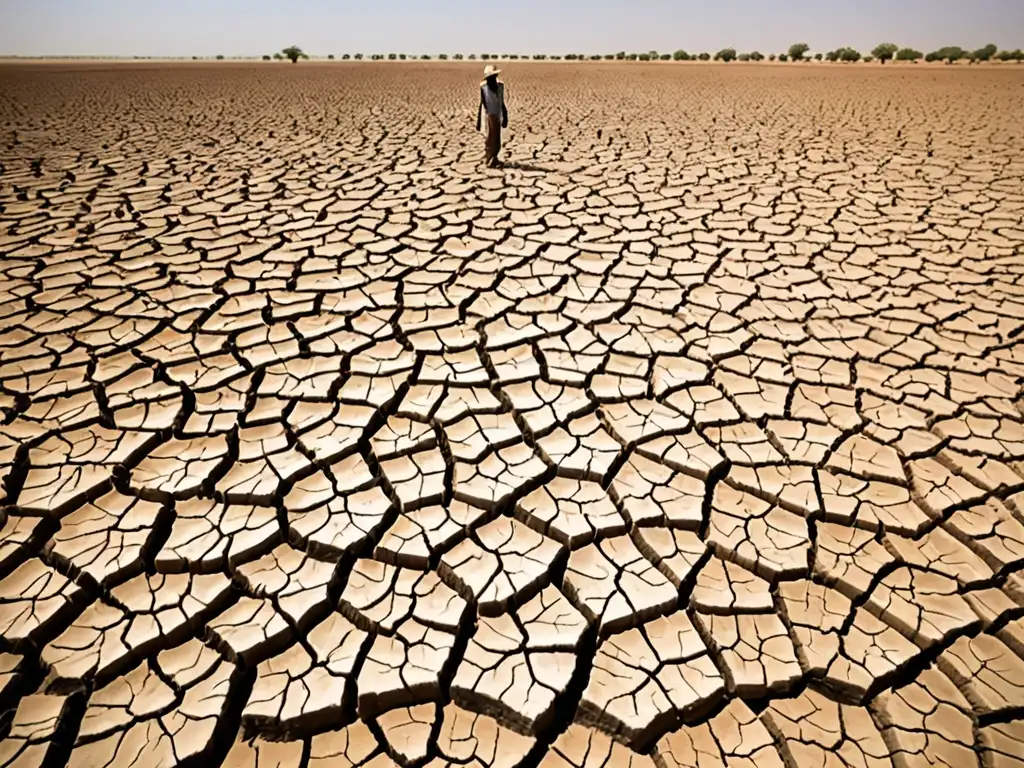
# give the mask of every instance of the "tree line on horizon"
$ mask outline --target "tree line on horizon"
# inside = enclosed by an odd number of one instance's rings
[[[883,64],[890,60],[916,62],[923,60],[927,62],[943,61],[949,64],[964,60],[974,63],[994,60],[1024,62],[1024,51],[1017,49],[1012,51],[999,49],[992,43],[971,52],[959,46],[946,46],[927,53],[908,47],[900,47],[893,43],[880,43],[866,56],[853,47],[843,47],[824,53],[809,55],[810,45],[801,42],[792,44],[786,53],[765,55],[758,51],[737,53],[735,48],[725,48],[712,55],[706,52],[691,54],[681,49],[671,53],[660,53],[655,50],[642,53],[584,54],[573,53],[562,55],[479,54],[479,60],[551,60],[582,61],[586,60],[651,61],[755,61],[805,62],[810,60],[848,63],[861,61],[868,62],[877,61]],[[263,55],[263,60],[288,60],[293,63],[310,57],[301,48],[293,45],[271,55]],[[390,53],[369,55],[372,61],[432,60],[429,54],[413,55]],[[478,54],[438,54],[437,60],[477,60]],[[342,60],[364,60],[363,53],[347,54],[340,56]],[[333,61],[336,57],[331,54],[325,58]],[[224,60],[224,55],[217,55],[217,60]]]

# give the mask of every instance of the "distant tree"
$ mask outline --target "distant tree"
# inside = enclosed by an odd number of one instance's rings
[[[788,54],[784,53],[778,55],[778,61],[783,62],[787,62],[788,60]]]
[[[357,53],[353,56],[355,60],[362,60],[363,58],[363,54],[361,53]]]
[[[841,49],[838,49],[827,52],[825,56],[826,60],[830,62],[835,62],[839,60],[841,53]]]
[[[788,50],[788,57],[794,61],[799,61],[803,59],[805,53],[809,50],[809,46],[805,43],[797,43],[790,46]]]
[[[605,60],[614,60],[615,58],[615,54],[605,54],[604,57]]]
[[[461,61],[464,57],[462,53],[457,53],[453,55],[453,59]]]
[[[681,49],[674,52],[672,58],[677,61],[685,61],[690,59],[690,55],[684,50]]]
[[[269,55],[263,55],[262,58],[263,61],[270,61],[272,57]]]
[[[399,60],[403,61],[407,60],[407,54],[402,53],[400,54],[399,55]]]
[[[995,45],[991,43],[977,50],[972,53],[972,59],[979,61],[990,61],[996,54],[998,49]]]
[[[477,57],[476,54],[470,54],[467,56],[468,60],[476,60]]]
[[[895,55],[895,59],[898,61],[915,61],[923,58],[923,54],[919,51],[909,47],[905,47],[898,50]]]
[[[1015,49],[1011,54],[1012,60],[1018,63],[1024,62],[1024,52],[1020,49]]]
[[[481,60],[488,61],[490,58],[490,54],[484,53],[483,52],[480,56]]]
[[[424,54],[420,56],[421,61],[422,60],[431,60],[431,56],[427,54]]]
[[[874,61],[874,57],[870,55],[868,55],[863,57],[863,61],[866,63],[870,63]]]
[[[672,54],[666,53],[664,53],[659,55],[659,59],[663,61],[669,61],[673,59]]]
[[[736,50],[733,48],[725,48],[716,53],[714,59],[717,60],[728,62],[735,60],[736,56]]]
[[[308,59],[308,55],[297,46],[292,46],[282,49],[281,53],[286,57],[294,64],[300,59]]]
[[[648,53],[642,53],[638,55],[639,60],[642,61],[647,62],[645,61],[650,61],[650,54]]]
[[[746,62],[750,60],[751,56],[749,53],[740,53],[737,57],[738,60],[742,62]]]
[[[639,55],[635,53],[630,53],[626,58],[629,60],[633,61],[637,61],[639,59]]]
[[[559,61],[561,60],[561,56],[557,54],[552,54],[549,58],[554,61]]]
[[[761,61],[765,58],[763,54],[758,51],[750,52],[750,60],[757,62]]]
[[[333,61],[335,58],[335,56],[333,54],[329,54],[327,57],[328,59]]]
[[[539,61],[543,61],[547,59],[547,55],[545,54],[537,54],[532,57],[535,60]]]
[[[651,60],[658,60],[659,58],[659,52],[655,50],[651,50],[647,53],[649,54]]]
[[[850,47],[846,47],[840,50],[840,60],[844,62],[855,62],[861,60],[861,55],[859,51]]]
[[[221,61],[225,59],[224,55],[220,54],[219,54],[215,56],[216,60]]]
[[[342,55],[342,60],[350,60],[350,54],[347,53]]]
[[[883,64],[892,59],[898,51],[899,49],[897,45],[892,43],[880,43],[871,51],[871,55],[879,60]]]
[[[946,61],[949,65],[966,57],[968,53],[958,46],[947,46],[931,52],[926,55],[925,59],[930,62],[937,61]]]
[[[777,57],[776,54],[772,53],[768,56],[769,61],[772,62],[776,61]]]
[[[273,55],[274,60],[279,61],[283,61],[285,57],[279,52],[278,52]]]
[[[443,54],[439,54],[438,59],[441,60],[448,60],[448,54],[441,53]]]
[[[626,53],[622,51],[615,53],[615,59],[620,61],[626,59]]]
[[[823,58],[823,54],[820,52],[814,54],[814,60],[821,62]]]
[[[393,60],[391,61],[397,60],[397,54],[395,53],[389,53],[387,56],[388,60]]]
[[[520,58],[518,54],[510,54],[509,58],[511,59],[509,60],[517,60]]]

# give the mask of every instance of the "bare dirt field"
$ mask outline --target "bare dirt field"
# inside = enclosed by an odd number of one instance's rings
[[[505,170],[482,170],[483,138],[473,130],[479,64],[109,64],[0,66],[0,711],[0,766],[288,767],[657,768],[1022,768],[1024,736],[1024,67],[506,65],[510,118]]]

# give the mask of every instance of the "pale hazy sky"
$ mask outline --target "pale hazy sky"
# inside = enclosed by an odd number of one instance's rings
[[[1024,48],[1024,0],[490,0],[165,0],[0,0],[0,55],[226,56],[267,54],[294,43],[314,55],[353,53],[548,53],[668,50],[715,51],[728,45],[742,51],[780,52],[797,41],[807,42],[815,52],[850,45],[865,51],[885,40],[927,51],[951,43],[972,49],[993,41],[1001,48]]]

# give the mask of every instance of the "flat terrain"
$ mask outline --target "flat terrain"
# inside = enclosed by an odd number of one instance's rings
[[[0,766],[312,768],[371,766],[602,768],[1024,767],[1024,67],[514,64],[505,67],[511,117],[503,171],[482,170],[483,138],[473,130],[479,64],[107,64],[101,62],[0,67],[0,711]]]

